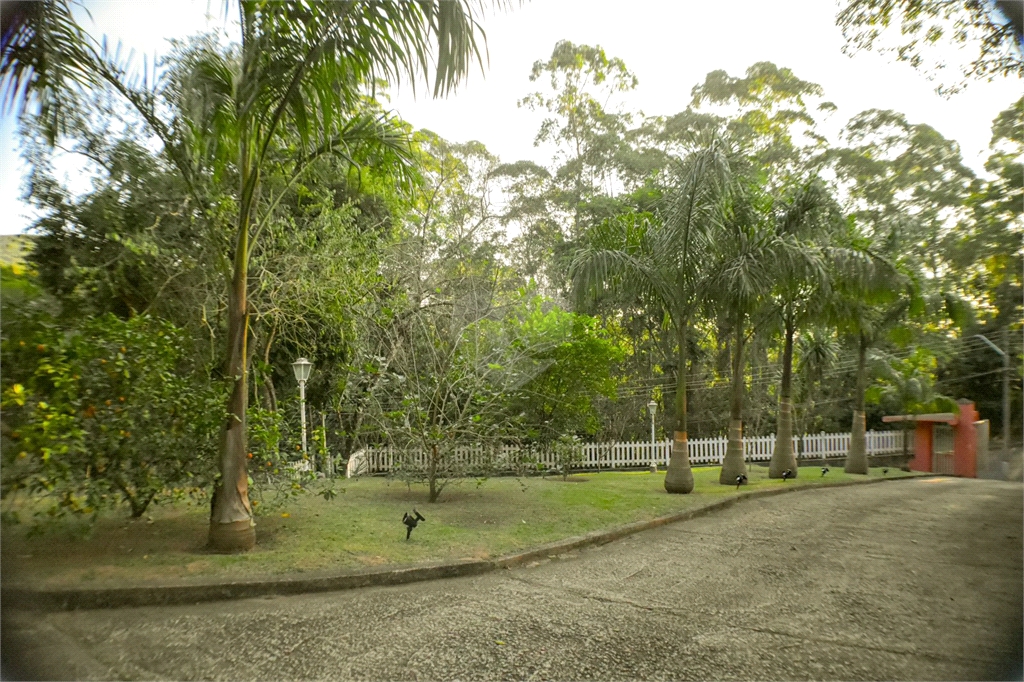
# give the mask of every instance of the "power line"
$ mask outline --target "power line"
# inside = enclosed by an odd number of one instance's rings
[[[651,391],[656,388],[674,388],[677,382],[670,378],[663,379],[651,378],[634,383],[621,385],[615,389],[619,398],[636,397],[646,391]],[[760,370],[761,375],[766,373],[770,376],[753,377],[745,383],[750,386],[775,383],[782,371],[777,364],[752,367],[749,371]],[[716,379],[711,381],[705,380],[688,380],[686,385],[688,390],[708,390],[728,387],[731,383],[726,379],[719,385]],[[822,372],[822,378],[832,377],[846,373],[856,368],[858,360],[850,360],[832,366]],[[938,348],[922,343],[910,348],[887,354],[889,360],[905,360],[922,347],[934,353]],[[965,344],[953,354],[958,355],[976,350],[985,345],[980,339],[971,337],[954,339],[950,341]]]

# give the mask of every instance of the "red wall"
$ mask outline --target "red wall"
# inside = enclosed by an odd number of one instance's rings
[[[932,472],[932,458],[933,436],[932,432],[933,422],[918,421],[915,425],[914,445],[915,457],[910,463],[911,470],[921,472]]]
[[[978,418],[978,413],[974,408],[974,403],[965,401],[959,404],[960,411],[958,423],[954,428],[954,475],[962,477],[976,478],[977,436],[974,423]]]

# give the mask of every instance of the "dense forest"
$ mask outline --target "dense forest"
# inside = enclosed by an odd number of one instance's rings
[[[1002,429],[1002,358],[984,340],[1011,354],[1012,415],[1021,415],[1022,195],[1022,100],[1012,101],[994,121],[984,178],[965,166],[957,142],[895,110],[838,111],[822,87],[779,65],[760,61],[738,74],[710,68],[684,111],[642,115],[620,104],[642,75],[597,46],[561,42],[535,62],[519,106],[544,113],[535,139],[558,149],[548,164],[498,158],[478,141],[444,139],[389,110],[374,82],[418,69],[412,52],[392,72],[301,51],[303,36],[274,22],[301,21],[247,6],[252,29],[240,46],[202,35],[178,42],[157,79],[132,78],[115,58],[100,61],[92,80],[22,119],[22,146],[32,168],[26,197],[40,212],[24,262],[2,267],[3,495],[50,493],[53,514],[93,512],[121,499],[138,514],[165,497],[223,488],[231,476],[260,487],[301,457],[298,390],[290,365],[301,356],[314,363],[306,389],[311,431],[310,455],[321,471],[339,471],[360,446],[382,444],[433,452],[441,469],[458,444],[517,442],[548,448],[570,437],[593,441],[649,439],[648,401],[657,402],[658,438],[818,433],[882,428],[882,415],[945,411],[955,399],[971,399],[997,435]],[[58,149],[90,160],[92,189],[75,194],[53,168]],[[288,57],[309,62],[301,78],[282,66]],[[824,118],[845,121],[837,137],[821,132]],[[234,448],[245,457],[232,465],[223,453]],[[239,522],[227,506],[222,522]],[[337,40],[320,51],[346,50]],[[439,73],[435,89],[452,87]]]

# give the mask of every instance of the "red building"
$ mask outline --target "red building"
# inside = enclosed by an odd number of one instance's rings
[[[978,434],[975,425],[979,416],[972,401],[960,400],[958,413],[940,413],[916,415],[896,415],[883,417],[883,422],[915,422],[914,447],[914,457],[909,464],[912,471],[939,473],[973,478],[977,477]]]

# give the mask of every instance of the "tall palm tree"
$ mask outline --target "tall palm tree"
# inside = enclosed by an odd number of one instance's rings
[[[723,201],[729,181],[729,166],[719,142],[713,141],[686,157],[677,167],[677,179],[660,219],[650,215],[628,215],[605,221],[587,235],[587,243],[575,256],[570,269],[574,291],[580,299],[607,291],[626,293],[640,300],[660,305],[666,311],[676,335],[677,351],[677,381],[674,407],[676,426],[672,451],[664,483],[667,492],[685,494],[693,490],[694,483],[688,455],[686,378],[687,374],[687,334],[692,316],[701,304],[708,263],[706,256],[710,237],[721,223]]]
[[[796,338],[796,373],[800,380],[799,402],[803,405],[802,417],[799,421],[798,431],[806,436],[809,421],[813,420],[815,409],[815,400],[820,390],[820,385],[826,374],[834,365],[838,356],[837,349],[838,344],[834,330],[824,328],[824,324],[820,322]],[[794,408],[794,423],[798,422],[796,416],[797,412]]]
[[[771,301],[779,316],[783,333],[782,372],[780,385],[775,447],[769,465],[769,478],[780,478],[787,469],[796,473],[798,468],[792,445],[793,434],[792,380],[794,337],[798,328],[821,313],[821,302],[828,294],[829,285],[826,268],[826,248],[842,216],[837,203],[819,178],[813,176],[796,187],[784,201],[776,221],[777,234],[791,236],[801,242],[805,250],[804,267],[794,270],[778,272]]]
[[[481,30],[467,3],[438,1],[427,3],[238,3],[242,37],[239,69],[231,82],[221,77],[223,70],[215,72],[211,83],[230,87],[228,121],[215,142],[229,154],[238,176],[236,236],[228,316],[228,373],[235,378],[221,455],[221,474],[210,522],[210,545],[217,549],[240,550],[253,546],[255,535],[247,488],[245,424],[248,320],[246,297],[250,234],[261,218],[255,212],[261,177],[276,135],[289,126],[300,137],[300,159],[293,164],[292,177],[297,178],[309,161],[327,153],[349,154],[346,148],[352,130],[345,114],[354,111],[365,86],[379,78],[392,81],[427,74],[431,53],[438,52],[434,95],[448,92],[468,70],[471,57],[481,58],[474,34]],[[200,63],[199,78],[209,74]],[[373,126],[360,125],[367,133]]]
[[[841,333],[851,341],[857,352],[856,379],[851,430],[851,441],[844,468],[846,473],[868,474],[866,447],[865,401],[868,379],[868,351],[875,345],[907,315],[919,313],[923,308],[923,303],[915,277],[898,260],[885,255],[885,246],[895,244],[892,234],[878,251],[864,238],[851,229],[850,245],[856,247],[836,252],[833,259],[835,271],[834,294],[828,301],[828,315]]]
[[[169,123],[161,116],[161,91],[144,79],[130,77],[128,69],[77,28],[61,38],[95,76],[106,81],[132,105],[164,144],[164,151],[182,175],[201,211],[212,221],[226,209],[233,213],[233,238],[226,268],[229,273],[226,375],[234,378],[220,454],[220,476],[214,495],[209,537],[210,547],[220,551],[244,551],[255,544],[255,526],[248,496],[246,460],[247,345],[249,338],[247,295],[249,258],[253,242],[283,194],[261,196],[261,177],[271,164],[284,164],[293,183],[313,161],[328,153],[356,162],[355,148],[369,141],[402,156],[405,146],[385,117],[364,115],[360,103],[368,87],[382,79],[389,82],[427,77],[434,62],[433,94],[446,94],[463,78],[473,61],[483,62],[476,36],[483,35],[470,0],[405,3],[336,2],[270,2],[242,0],[237,5],[242,44],[231,58],[214,50],[199,51],[184,82],[198,97],[195,111]],[[228,202],[213,206],[198,186],[208,178],[203,165],[224,177],[234,177],[237,185]],[[23,82],[32,70],[17,71],[8,62],[5,41],[3,73]],[[61,0],[48,0],[50,6],[67,9]]]
[[[66,0],[17,0],[4,3],[0,18],[0,111],[23,115],[27,104],[34,102],[39,105],[38,117],[43,124],[42,129],[49,143],[53,145],[64,128],[66,115],[70,106],[70,90],[76,86],[90,86],[96,83],[95,73],[91,68],[87,37],[72,17],[70,3]]]
[[[731,363],[730,416],[727,448],[720,474],[720,484],[734,484],[738,476],[745,474],[742,413],[745,389],[745,368],[744,347],[749,334],[748,325],[752,314],[764,304],[780,273],[806,272],[818,266],[815,257],[795,235],[779,232],[771,217],[771,198],[752,182],[738,183],[730,196],[728,218],[714,240],[714,274],[707,284],[712,305],[731,334]]]

